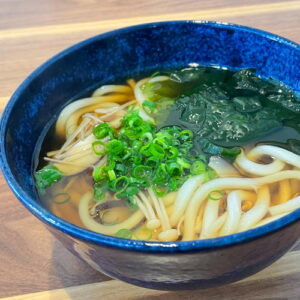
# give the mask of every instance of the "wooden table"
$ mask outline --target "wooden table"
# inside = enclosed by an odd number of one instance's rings
[[[97,34],[117,28],[135,24],[156,21],[182,19],[196,19],[213,20],[237,23],[262,29],[284,36],[299,43],[300,39],[300,1],[242,0],[207,0],[203,1],[193,0],[142,0],[138,1],[92,0],[0,0],[0,111],[2,111],[11,94],[28,74],[47,59],[70,45]],[[184,293],[171,293],[146,290],[113,280],[95,271],[71,255],[48,232],[41,223],[22,206],[11,192],[1,175],[0,180],[0,298],[31,293],[35,294],[14,297],[13,299],[136,299],[144,298],[152,299],[234,299],[300,299],[300,246],[296,248],[271,267],[241,282],[212,290]]]

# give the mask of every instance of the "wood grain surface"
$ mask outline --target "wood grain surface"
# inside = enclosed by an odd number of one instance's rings
[[[155,21],[182,19],[202,19],[229,22],[255,27],[281,35],[300,43],[300,1],[216,0],[153,0],[149,1],[113,0],[0,0],[0,113],[15,89],[32,71],[47,59],[74,43],[106,31],[130,25]],[[95,271],[70,254],[50,234],[41,223],[22,206],[9,189],[1,174],[0,176],[0,297],[5,297],[38,292],[42,293],[19,296],[12,299],[77,299],[234,299],[300,299],[300,271],[299,267],[300,253],[299,246],[275,264],[262,272],[241,282],[213,290],[187,293],[171,293],[157,292],[138,288],[116,281],[102,282],[110,279]]]
[[[85,299],[94,300],[103,299],[107,300],[124,299],[132,300],[145,299],[178,300],[183,299],[196,300],[200,299],[203,300],[207,299],[211,300],[230,299],[249,299],[253,300],[270,299],[299,299],[300,291],[300,286],[296,279],[300,272],[300,264],[295,264],[295,261],[300,261],[300,251],[289,253],[274,264],[254,276],[249,277],[236,283],[217,288],[204,290],[172,292],[158,291],[140,288],[126,283],[115,280],[111,280],[106,282],[83,285],[69,288],[30,294],[14,297],[6,298],[2,300],[52,300],[56,299],[63,300],[78,300]],[[293,283],[294,289],[290,288]]]
[[[295,273],[299,275],[300,269],[300,264],[295,264],[295,261],[299,261],[300,257],[300,252],[290,252],[290,253],[271,266],[257,274],[236,283],[217,288],[194,291],[171,292],[150,290],[137,287],[116,280],[73,287],[68,288],[29,294],[15,297],[10,297],[3,300],[63,300],[80,300],[85,299],[94,300],[103,299],[108,300],[123,299],[121,300],[147,299],[178,300],[183,299],[196,300],[200,299],[203,300],[207,299],[211,300],[230,299],[249,299],[253,300],[270,299],[299,299],[300,291],[300,286],[295,279]],[[294,284],[294,288],[290,290],[291,284]]]

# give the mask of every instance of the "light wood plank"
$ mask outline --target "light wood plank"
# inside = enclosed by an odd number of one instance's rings
[[[5,47],[0,48],[0,68],[1,96],[10,96],[20,83],[37,67],[50,57],[69,46],[82,40],[103,32],[96,28],[92,31],[86,32],[78,32],[63,36],[63,38],[58,38],[54,35],[39,36],[14,39],[8,39],[4,42]],[[246,17],[242,16],[228,17],[219,18],[220,21],[236,23],[251,27],[255,27],[284,36],[296,42],[300,42],[300,29],[297,25],[299,22],[300,9],[292,11],[260,14]]]
[[[9,99],[9,97],[0,97],[0,113],[1,113],[3,109],[6,105]]]
[[[256,5],[228,7],[217,9],[202,10],[196,11],[150,16],[143,16],[132,18],[127,18],[119,19],[116,23],[111,20],[107,20],[94,22],[74,23],[69,24],[34,27],[15,29],[0,30],[0,40],[13,39],[25,37],[30,37],[50,35],[62,35],[80,32],[92,31],[96,29],[102,31],[106,31],[118,27],[123,27],[136,24],[160,21],[188,19],[197,19],[202,20],[213,19],[217,19],[221,17],[246,16],[268,13],[274,13],[280,11],[292,11],[300,9],[300,1],[283,1],[285,2]]]
[[[233,294],[239,295],[241,300],[246,295],[246,299],[287,299],[284,297],[288,289],[293,288],[292,293],[290,290],[288,299],[297,299],[300,294],[300,286],[294,286],[294,281],[300,280],[300,251],[295,251],[288,254],[271,266],[255,275],[236,283],[222,287],[196,291],[176,292],[171,292],[150,290],[133,286],[119,281],[113,280],[102,283],[97,283],[56,290],[17,296],[15,297],[4,298],[1,300],[50,300],[54,299],[65,300],[81,300],[86,299],[93,300],[104,299],[108,300],[123,299],[190,299],[190,300],[197,299],[233,299]],[[255,290],[254,285],[258,286],[267,283],[273,287],[268,291],[267,298],[264,297],[264,294],[257,294],[257,290]],[[281,281],[281,286],[273,285],[277,281]],[[244,294],[247,289],[247,295]]]
[[[0,29],[41,26],[84,22],[89,21],[89,22],[103,20],[114,20],[139,16],[154,16],[158,14],[168,14],[180,12],[188,12],[192,10],[196,10],[218,9],[224,7],[245,6],[250,4],[248,0],[226,0],[226,2],[219,0],[200,1],[190,0],[173,0],[169,1],[153,0],[149,1],[145,0],[138,1],[134,0],[119,1],[111,0],[67,0],[63,1],[59,0],[41,1],[37,4],[36,0],[26,0],[26,5],[19,4],[21,0],[1,0],[0,17]],[[281,2],[284,0],[264,0],[263,3],[268,3]],[[252,0],[251,5],[262,4],[262,0]]]

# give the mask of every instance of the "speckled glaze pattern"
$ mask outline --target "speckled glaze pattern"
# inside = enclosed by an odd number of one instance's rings
[[[283,38],[265,32],[236,25],[208,22],[186,21],[175,21],[140,25],[113,31],[82,42],[64,51],[48,61],[30,75],[13,95],[2,116],[0,133],[1,153],[1,166],[6,180],[17,197],[33,214],[46,223],[49,230],[73,253],[98,270],[112,277],[149,288],[174,290],[211,287],[239,280],[264,268],[276,260],[292,247],[297,240],[300,232],[300,209],[273,223],[246,232],[215,239],[185,242],[163,243],[123,240],[91,232],[68,223],[56,217],[40,205],[34,186],[32,174],[33,154],[49,124],[67,103],[87,94],[99,85],[156,70],[186,66],[190,63],[224,66],[232,68],[256,67],[259,75],[266,77],[270,76],[285,83],[296,91],[300,93],[300,46]]]

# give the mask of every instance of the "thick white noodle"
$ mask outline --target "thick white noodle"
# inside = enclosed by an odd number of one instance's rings
[[[216,219],[206,230],[205,234],[201,235],[201,239],[213,238],[218,236],[219,235],[218,233],[221,228],[224,224],[228,216],[228,214],[226,211],[225,213]]]
[[[259,222],[254,226],[251,228],[255,228],[261,226],[262,226],[269,223],[281,218],[287,215],[289,213],[282,213],[284,214],[280,214],[273,216],[265,218]]]
[[[147,114],[143,109],[142,105],[145,100],[147,100],[143,93],[141,89],[141,86],[149,80],[149,78],[145,78],[137,82],[134,89],[134,93],[136,100],[139,104],[139,111],[140,109],[139,115],[145,120],[150,121],[154,121],[152,120],[154,119],[149,116]]]
[[[149,78],[145,78],[137,82],[134,88],[134,93],[136,101],[140,104],[141,108],[145,100],[147,100],[143,93],[141,89],[141,86],[149,80]]]
[[[117,112],[124,109],[125,108],[136,102],[135,100],[127,102],[126,103],[121,105],[114,108],[111,108],[111,111],[109,111],[105,114],[100,117],[102,121],[107,121],[107,118],[113,115]],[[101,113],[101,109],[96,109],[95,112],[100,113]]]
[[[285,167],[285,163],[282,161],[278,159],[274,159],[271,163],[267,164],[262,164],[254,162],[248,159],[245,154],[243,150],[237,157],[235,161],[235,164],[246,173],[257,176],[264,176],[268,175],[273,174],[280,171]]]
[[[284,203],[278,205],[272,206],[269,209],[269,211],[272,216],[284,213],[288,213],[299,208],[300,208],[300,196],[298,196]]]
[[[116,234],[119,230],[124,228],[131,229],[139,224],[144,218],[144,214],[139,210],[133,213],[129,218],[122,222],[118,224],[112,225],[104,225],[100,224],[93,219],[90,215],[89,210],[89,202],[92,200],[93,194],[92,192],[86,192],[82,197],[80,201],[78,209],[80,218],[83,224],[89,229],[96,232],[108,235],[112,235]]]
[[[300,180],[300,171],[288,170],[278,172],[278,173],[266,176],[252,179],[259,185],[269,184],[272,183],[287,179],[296,179]]]
[[[262,185],[277,182],[284,179],[300,179],[300,171],[288,170],[286,171],[282,171],[275,174],[257,178],[218,178],[210,181],[204,184],[199,188],[195,192],[186,210],[184,224],[184,229],[183,240],[192,240],[194,236],[194,232],[195,224],[198,212],[201,205],[211,191],[215,190],[236,189],[255,190]]]
[[[80,119],[87,113],[93,112],[96,109],[102,107],[115,107],[119,105],[119,104],[111,102],[104,102],[84,107],[79,109],[69,116],[65,123],[65,132],[66,138],[67,138],[72,135],[75,130],[77,129]]]
[[[178,190],[177,192],[170,192],[166,195],[161,198],[161,199],[163,202],[165,206],[165,207],[169,207],[169,206],[174,204],[176,200],[178,194]]]
[[[170,218],[170,222],[172,227],[176,225],[184,214],[186,208],[192,196],[195,191],[202,183],[204,179],[204,175],[197,175],[187,180],[182,186],[179,190],[177,195],[173,212]]]
[[[227,213],[228,213],[226,221],[221,231],[221,235],[228,235],[236,232],[237,230],[240,219],[242,213],[241,204],[245,194],[245,192],[240,190],[230,192],[227,197]]]
[[[83,98],[71,103],[64,108],[59,115],[59,116],[56,122],[56,134],[61,137],[65,137],[65,133],[66,127],[65,125],[69,117],[78,110],[85,107],[92,105],[97,105],[104,102],[123,102],[127,100],[128,100],[128,95],[124,94],[119,94],[121,95],[114,95],[95,97]]]
[[[92,97],[102,96],[109,93],[132,93],[132,89],[129,86],[125,85],[104,85],[100,87],[93,92]]]
[[[252,227],[264,218],[268,212],[268,210],[270,203],[270,194],[268,186],[264,186],[259,189],[257,197],[257,200],[254,206],[248,211],[242,215],[240,221],[239,225],[238,232],[241,232],[249,229]]]
[[[196,234],[200,234],[202,229],[202,222],[204,211],[205,206],[204,203],[200,206],[200,207],[198,215],[196,219],[195,227],[194,229]],[[183,222],[184,220],[184,215],[183,217]]]
[[[153,123],[153,118],[152,118],[149,116],[147,114],[144,110],[139,107],[139,110],[138,115],[145,121],[152,121]]]
[[[65,158],[54,164],[58,169],[68,176],[73,175],[79,173],[98,162],[102,157],[95,154],[92,150],[92,142],[95,141],[95,136],[91,135],[82,140],[77,143],[66,153]],[[67,163],[77,163],[80,162],[80,165],[71,165]]]
[[[205,207],[204,212],[202,223],[202,230],[200,236],[201,239],[207,238],[209,237],[208,230],[218,218],[219,207],[220,205],[220,201],[212,200],[208,199]]]
[[[151,83],[158,82],[169,80],[169,77],[167,76],[156,76],[152,78],[147,81]]]
[[[256,190],[258,186],[255,179],[247,178],[217,178],[206,183],[196,190],[187,208],[185,213],[184,226],[183,240],[192,240],[194,236],[194,230],[197,216],[201,205],[211,191],[216,190],[235,189]]]
[[[82,130],[89,124],[91,120],[87,118],[85,118],[73,133],[71,136],[69,136],[63,145],[55,156],[57,158],[75,139]]]
[[[267,155],[278,159],[294,166],[298,168],[300,168],[300,156],[295,154],[294,153],[282,148],[274,146],[266,145],[260,145],[251,150],[247,155],[249,159],[251,159],[256,160],[262,156]]]
[[[178,229],[169,229],[165,231],[164,231],[160,233],[159,232],[158,239],[161,241],[167,242],[176,241],[178,238],[179,234],[177,230]]]
[[[218,156],[212,156],[209,161],[209,164],[208,164],[211,168],[215,170],[220,177],[239,177],[241,176],[237,170],[228,162],[222,158]]]

